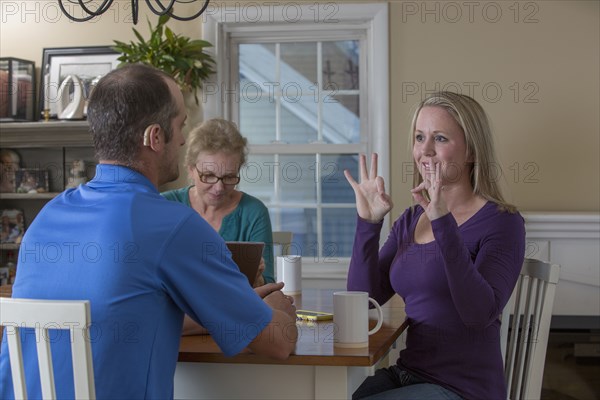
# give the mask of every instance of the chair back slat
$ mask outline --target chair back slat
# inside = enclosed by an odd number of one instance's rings
[[[43,399],[56,399],[56,391],[52,359],[51,342],[49,330],[59,329],[68,331],[71,345],[71,354],[73,366],[74,388],[75,398],[95,399],[95,392],[91,345],[89,339],[89,329],[91,322],[91,314],[89,301],[54,300],[18,299],[13,298],[0,298],[0,324],[6,327],[5,335],[7,336],[9,356],[15,397],[27,399],[27,388],[24,371],[20,328],[34,328],[36,337],[36,352],[38,359],[40,381]]]
[[[516,392],[522,392],[527,385],[527,375],[531,357],[531,346],[536,344],[533,342],[536,328],[535,320],[535,316],[537,289],[536,280],[529,276],[524,276],[522,280],[527,281],[526,303],[519,328],[521,340],[519,346],[521,350],[519,354],[519,363],[516,372],[518,380],[516,387]]]
[[[543,262],[538,260],[526,259],[514,291],[502,314],[502,325],[501,330],[503,358],[505,363],[505,376],[509,399],[516,400],[540,397],[547,342],[554,299],[556,285],[558,281],[560,266]]]
[[[4,336],[5,334],[8,345],[8,350],[10,355],[16,355],[10,357],[10,363],[12,375],[13,386],[15,398],[22,399],[27,399],[26,385],[22,355],[22,351],[20,337],[20,330],[17,324],[13,324],[11,325],[5,324],[2,318],[2,312],[0,312],[0,319],[1,325],[5,327]]]
[[[515,386],[517,393],[521,390],[525,360],[527,352],[527,346],[529,335],[528,327],[530,324],[532,312],[531,307],[531,300],[530,296],[532,291],[532,281],[527,277],[523,277],[525,291],[524,295],[525,304],[522,312],[517,319],[517,330],[512,332],[518,332],[515,338],[518,342],[517,346],[519,351],[514,373],[516,378]]]
[[[36,342],[40,379],[42,394],[43,399],[56,399],[56,391],[54,377],[54,372],[51,353],[49,336],[50,334],[47,328],[35,328]]]
[[[93,361],[91,349],[89,345],[89,331],[83,331],[74,336],[71,346],[73,363],[73,368],[75,387],[75,397],[89,399],[95,398],[95,383],[93,369]]]
[[[272,231],[273,242],[273,246],[275,249],[275,256],[282,256],[289,255],[291,250],[291,246],[293,237],[293,233],[289,231]]]
[[[524,288],[523,278],[519,277],[512,295],[503,313],[502,325],[508,326],[510,322],[510,316],[513,315],[510,331],[513,332],[518,332],[518,324],[521,313],[520,309],[522,306],[521,299]],[[518,342],[512,334],[511,340],[508,341],[507,347],[508,354],[505,358],[505,374],[507,381],[507,386],[511,388],[514,375],[515,360],[517,352],[517,346]],[[506,337],[508,337],[508,329],[506,329]],[[507,343],[503,338],[502,342]]]

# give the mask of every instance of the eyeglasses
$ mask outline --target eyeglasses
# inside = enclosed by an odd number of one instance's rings
[[[211,184],[215,184],[222,180],[224,185],[236,185],[241,181],[239,176],[228,175],[221,177],[216,176],[211,173],[207,174],[203,174],[197,167],[195,167],[199,178],[202,183]]]

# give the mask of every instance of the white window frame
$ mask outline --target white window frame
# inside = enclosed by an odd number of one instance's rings
[[[360,67],[366,71],[367,91],[367,101],[361,100],[361,111],[365,105],[366,112],[361,112],[361,119],[367,121],[360,127],[368,132],[366,142],[358,144],[368,155],[375,151],[379,156],[379,174],[389,183],[389,146],[390,142],[389,123],[389,102],[388,5],[384,3],[368,4],[351,4],[325,3],[274,5],[280,3],[257,3],[245,4],[237,2],[235,6],[211,6],[203,16],[203,38],[213,44],[213,52],[216,62],[216,73],[210,81],[205,82],[202,95],[204,119],[219,117],[234,121],[238,120],[237,113],[229,105],[230,98],[236,95],[228,83],[234,81],[230,60],[230,48],[236,43],[234,39],[243,33],[273,35],[279,38],[296,38],[300,40],[309,33],[320,31],[329,35],[346,29],[350,32],[359,29],[364,30],[368,64]],[[319,263],[307,257],[303,262],[303,274],[304,278],[331,279],[346,279],[349,258],[342,258],[336,263]],[[255,154],[266,153],[292,154],[302,146],[311,152],[312,145],[267,144],[269,145],[250,145],[250,152]],[[386,238],[389,231],[389,221],[386,217],[381,237]],[[329,145],[334,149],[352,145]],[[290,146],[294,146],[295,151],[290,152]]]

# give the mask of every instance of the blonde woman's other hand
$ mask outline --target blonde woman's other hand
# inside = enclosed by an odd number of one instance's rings
[[[442,195],[442,190],[445,188],[442,186],[441,171],[441,163],[436,163],[433,176],[428,176],[424,177],[422,182],[416,187],[411,190],[412,195],[414,199],[424,210],[429,220],[432,221],[449,213],[445,202]],[[427,197],[423,194],[427,192]]]

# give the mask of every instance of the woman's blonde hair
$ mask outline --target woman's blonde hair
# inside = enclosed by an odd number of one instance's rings
[[[220,152],[239,155],[240,161],[239,169],[246,163],[248,151],[247,144],[247,139],[242,136],[234,123],[220,118],[216,118],[205,121],[190,131],[188,138],[188,143],[185,156],[185,162],[186,166],[194,166],[198,160],[198,155],[202,152],[215,153]]]
[[[470,171],[470,179],[474,193],[497,204],[499,208],[512,213],[516,212],[516,207],[506,202],[501,192],[498,181],[502,175],[501,167],[496,158],[491,127],[487,115],[479,103],[469,96],[445,91],[433,93],[418,104],[412,119],[411,128],[412,144],[414,145],[414,135],[418,115],[423,107],[440,107],[447,111],[456,121],[462,129],[465,137],[467,157],[472,160],[473,166]],[[415,163],[414,168],[414,188],[423,181]]]

